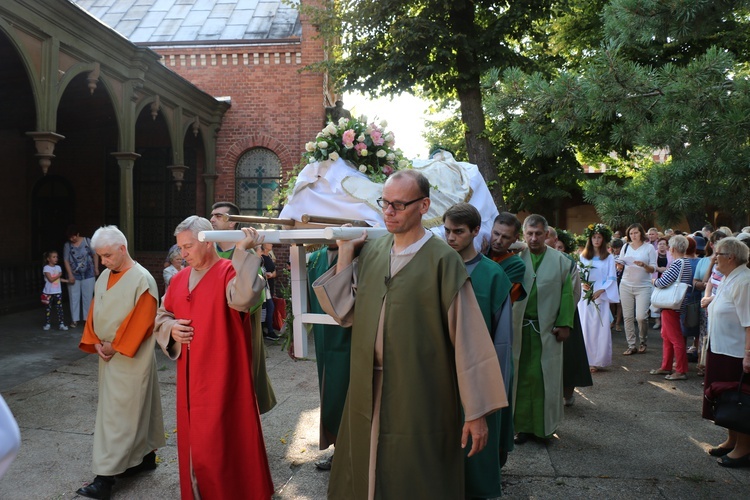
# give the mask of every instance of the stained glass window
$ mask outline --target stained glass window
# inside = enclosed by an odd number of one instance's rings
[[[242,155],[237,164],[236,171],[236,199],[242,214],[249,215],[277,215],[279,207],[274,206],[274,198],[278,190],[281,179],[281,163],[278,157],[273,151],[263,148],[255,148]],[[271,212],[267,209],[271,206]]]

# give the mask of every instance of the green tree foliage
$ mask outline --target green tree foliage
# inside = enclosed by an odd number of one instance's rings
[[[329,59],[320,65],[328,71],[338,89],[360,91],[374,95],[421,91],[430,99],[452,98],[458,101],[469,161],[478,165],[486,180],[494,186],[493,195],[499,207],[504,207],[501,185],[486,132],[480,80],[482,74],[490,68],[518,67],[532,70],[533,64],[521,49],[532,40],[546,36],[539,28],[550,13],[551,0],[496,1],[485,0],[341,0],[303,6],[302,12],[309,16],[329,43]]]
[[[511,116],[505,113],[496,113],[494,109],[487,109],[487,135],[491,143],[495,162],[500,176],[503,180],[505,202],[510,212],[528,211],[538,213],[550,214],[557,208],[561,199],[570,197],[571,193],[580,190],[579,184],[584,177],[572,150],[566,150],[553,157],[538,156],[533,158],[526,158],[519,148],[519,143],[510,136],[509,126],[512,121]],[[467,161],[466,151],[461,122],[454,116],[446,119],[429,122],[425,136],[431,146],[441,146],[452,151],[458,161]]]
[[[613,0],[604,6],[601,44],[586,49],[587,37],[575,38],[570,22],[580,11],[570,10],[557,25],[570,27],[563,35],[582,42],[564,55],[570,63],[552,78],[549,72],[528,73],[518,68],[505,70],[487,106],[514,111],[510,132],[527,158],[548,157],[573,147],[588,160],[614,151],[633,165],[644,158],[637,145],[649,149],[668,148],[672,160],[662,164],[641,161],[632,171],[614,169],[614,174],[587,185],[586,194],[606,222],[616,226],[622,217],[648,219],[655,215],[661,224],[672,224],[685,215],[693,229],[702,224],[715,209],[747,218],[750,208],[744,189],[750,180],[750,79],[748,45],[750,19],[747,1],[665,0]],[[569,6],[583,6],[583,2],[569,2]],[[588,10],[582,19],[593,19]]]

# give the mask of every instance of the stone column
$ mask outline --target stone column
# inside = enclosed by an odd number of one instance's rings
[[[116,152],[111,154],[117,159],[120,170],[120,198],[119,229],[123,232],[127,239],[129,244],[129,248],[134,248],[134,198],[133,175],[134,162],[142,155],[132,152]]]
[[[215,201],[215,183],[218,177],[218,175],[214,173],[205,173],[201,175],[203,177],[206,189],[205,194],[206,214],[211,214],[212,206]]]

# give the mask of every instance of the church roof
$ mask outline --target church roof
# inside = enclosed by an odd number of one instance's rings
[[[200,43],[243,42],[299,38],[301,34],[298,8],[282,0],[69,0],[135,43],[147,45],[194,42]]]

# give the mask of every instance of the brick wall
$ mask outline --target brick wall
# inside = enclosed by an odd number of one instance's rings
[[[234,175],[237,160],[249,149],[263,147],[272,150],[280,159],[283,172],[289,171],[298,163],[306,142],[312,139],[321,130],[324,113],[324,80],[322,75],[301,70],[305,65],[321,60],[323,56],[319,41],[312,39],[312,27],[304,28],[301,40],[275,45],[221,46],[156,49],[162,56],[163,64],[214,97],[231,97],[231,107],[226,114],[217,138],[216,183],[216,199],[235,199]]]

